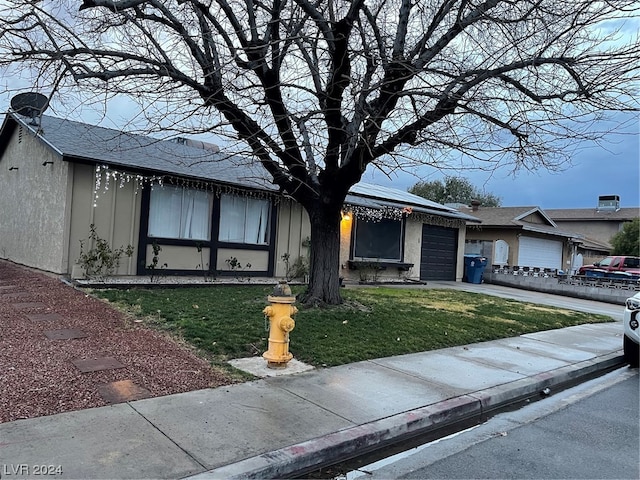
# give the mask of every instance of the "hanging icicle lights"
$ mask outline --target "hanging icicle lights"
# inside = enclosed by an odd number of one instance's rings
[[[254,198],[269,199],[276,204],[283,200],[279,195],[269,192],[257,190],[248,190],[226,185],[219,185],[207,181],[190,179],[168,175],[144,175],[115,170],[106,165],[96,164],[95,169],[95,181],[93,193],[93,208],[97,207],[100,194],[108,192],[109,188],[112,184],[122,188],[133,182],[135,195],[146,185],[157,184],[161,186],[165,184],[201,190],[210,191],[218,197],[222,194],[227,194]],[[345,210],[349,211],[355,216],[367,221],[378,222],[384,219],[400,220],[406,216],[427,224],[457,228],[462,228],[465,224],[464,220],[443,217],[414,211],[412,207],[404,207],[384,206],[378,209],[354,205],[345,204]]]
[[[466,224],[464,220],[455,218],[444,217],[440,215],[421,212],[416,212],[413,207],[403,207],[383,206],[381,209],[345,204],[345,210],[349,211],[356,217],[372,222],[378,222],[383,219],[400,220],[404,217],[409,218],[409,216],[415,221],[426,224],[451,228],[464,228]]]
[[[97,164],[95,167],[95,182],[93,192],[93,207],[97,207],[100,194],[108,191],[111,184],[116,185],[120,189],[133,182],[134,186],[134,193],[137,195],[139,191],[146,185],[156,184],[162,186],[165,184],[212,192],[218,197],[222,194],[228,194],[240,196],[264,199],[269,199],[277,204],[279,197],[270,192],[255,190],[248,190],[226,185],[219,185],[207,181],[190,179],[168,175],[144,175],[115,170],[106,165]]]

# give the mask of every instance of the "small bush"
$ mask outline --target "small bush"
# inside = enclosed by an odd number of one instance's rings
[[[108,242],[97,235],[94,224],[91,224],[89,238],[94,247],[85,251],[85,244],[84,240],[80,240],[80,255],[78,262],[83,269],[86,278],[103,278],[106,276],[112,275],[119,265],[119,261],[123,254],[130,258],[133,254],[133,246],[129,245],[114,249],[110,246]]]

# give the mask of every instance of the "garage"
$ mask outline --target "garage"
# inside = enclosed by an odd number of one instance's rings
[[[521,236],[519,240],[518,265],[522,267],[524,266],[557,269],[562,269],[562,260],[563,242],[534,237]]]
[[[427,280],[456,281],[456,276],[458,239],[458,230],[453,228],[442,227],[424,224],[422,228],[421,259],[420,264],[420,280]]]

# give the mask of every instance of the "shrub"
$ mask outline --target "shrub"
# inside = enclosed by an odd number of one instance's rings
[[[94,246],[85,252],[85,244],[84,240],[80,240],[80,255],[78,262],[84,269],[85,278],[102,278],[109,275],[112,275],[119,265],[119,261],[123,254],[130,258],[133,254],[133,246],[129,245],[126,247],[122,246],[116,249],[111,248],[107,240],[102,239],[97,235],[94,224],[90,224],[90,229],[89,240]]]

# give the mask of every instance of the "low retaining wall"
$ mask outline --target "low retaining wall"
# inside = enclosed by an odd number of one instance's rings
[[[624,306],[626,299],[634,295],[640,288],[638,283],[621,284],[617,285],[601,283],[585,284],[586,282],[568,280],[562,277],[537,277],[488,272],[485,270],[483,277],[484,282],[499,285],[566,296],[610,303]]]

